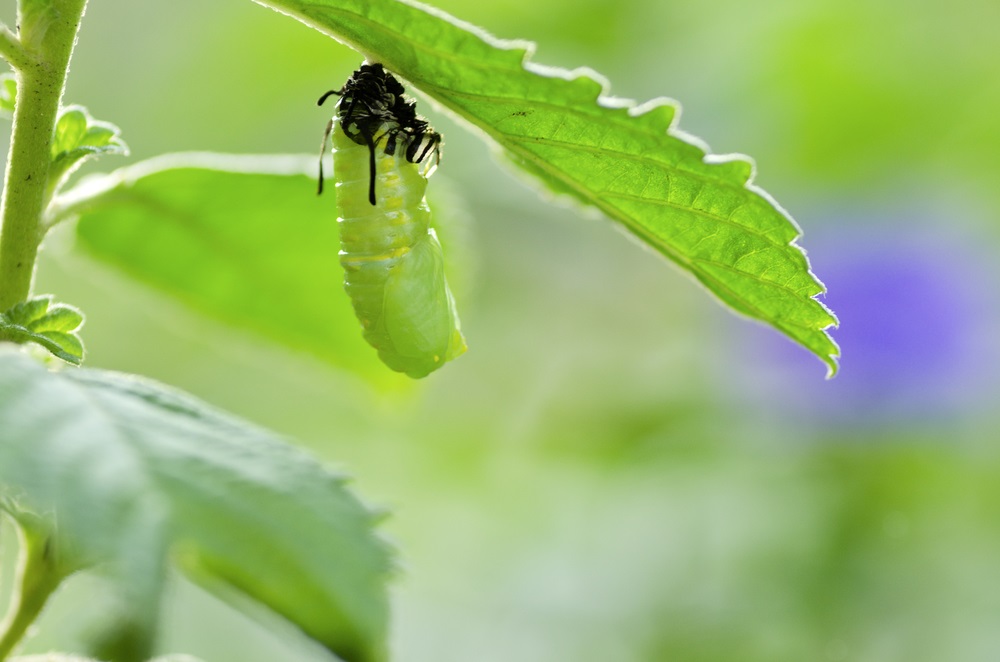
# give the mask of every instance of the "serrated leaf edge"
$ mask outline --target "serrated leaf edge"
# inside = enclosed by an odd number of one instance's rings
[[[65,115],[71,112],[79,112],[84,116],[85,122],[84,139],[93,127],[107,130],[112,136],[108,146],[97,147],[88,145],[78,145],[68,150],[62,150],[53,156],[53,161],[78,150],[91,150],[106,151],[105,148],[119,147],[124,155],[128,155],[129,151],[127,145],[121,136],[121,128],[110,122],[94,118],[86,107],[78,104],[71,104],[60,109],[56,127]]]
[[[806,271],[820,291],[808,297],[831,321],[821,328],[798,325],[802,328],[822,333],[831,347],[828,356],[815,353],[827,367],[827,379],[834,377],[839,367],[840,348],[827,330],[839,327],[839,319],[818,297],[826,293],[827,288],[811,269],[806,252],[797,242],[804,235],[798,223],[767,191],[755,184],[756,163],[751,157],[738,153],[712,154],[706,141],[679,128],[682,106],[679,101],[663,95],[644,102],[612,95],[610,80],[590,67],[567,69],[533,62],[537,47],[536,43],[526,40],[507,40],[496,37],[480,27],[457,18],[440,9],[412,0],[396,0],[401,3],[441,19],[478,37],[489,46],[503,51],[521,51],[521,66],[524,71],[540,76],[570,81],[585,78],[599,85],[600,89],[594,100],[595,105],[611,110],[625,109],[630,117],[636,118],[665,106],[674,110],[670,123],[662,129],[666,134],[702,151],[701,161],[708,165],[717,165],[738,160],[749,164],[749,172],[741,188],[756,194],[775,209],[794,228],[796,235],[786,245],[799,251],[809,267]],[[308,15],[283,7],[279,11],[290,15],[359,52],[370,62],[380,62],[394,72],[402,71],[392,59],[378,57],[350,38],[333,32],[318,24]],[[500,149],[507,149],[496,136],[505,134],[492,130],[492,125],[475,123],[434,96],[425,92],[434,107],[444,110],[460,123],[470,125],[490,136]],[[376,24],[383,33],[396,35],[419,50],[427,49],[423,44],[409,40],[403,35],[383,24],[348,9],[323,5],[323,9],[350,15],[360,23]],[[424,79],[403,75],[416,89],[443,89]],[[765,317],[756,318],[726,306],[737,314],[782,330]],[[266,0],[255,0],[261,4],[272,5]],[[812,348],[790,338],[812,352]]]
[[[85,354],[83,341],[76,332],[81,328],[84,322],[84,316],[77,308],[63,303],[54,304],[54,295],[39,295],[18,304],[0,314],[0,339],[21,344],[31,342],[43,347],[56,357],[73,365],[81,365]],[[42,324],[53,310],[60,312],[71,311],[76,314],[78,322],[72,329],[49,329],[38,331],[34,328]],[[79,350],[79,355],[70,351],[61,339],[68,340],[73,350]],[[23,311],[30,311],[34,315],[29,319],[18,315]]]

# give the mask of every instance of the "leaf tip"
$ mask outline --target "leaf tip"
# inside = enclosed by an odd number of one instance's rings
[[[839,345],[830,336],[828,332],[826,334],[833,348],[825,357],[821,357],[827,368],[826,380],[831,380],[839,373],[840,367],[840,360],[841,354]]]

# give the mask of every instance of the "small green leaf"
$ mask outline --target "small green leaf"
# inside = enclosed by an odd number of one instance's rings
[[[84,346],[77,332],[84,322],[84,316],[78,309],[64,304],[53,305],[51,295],[43,295],[17,305],[0,315],[0,340],[18,343],[34,342],[44,347],[54,355],[63,360],[76,365],[82,362],[84,354]]]
[[[551,190],[598,209],[686,271],[735,311],[768,323],[817,355],[834,374],[840,350],[826,331],[838,321],[815,297],[825,292],[796,241],[801,231],[788,214],[764,191],[752,184],[754,166],[746,156],[708,156],[705,144],[677,129],[677,104],[661,98],[641,105],[607,95],[608,83],[589,69],[563,70],[530,63],[533,43],[498,40],[437,10],[397,0],[258,0],[346,43],[403,78],[488,136],[518,165]]]
[[[0,76],[0,115],[10,119],[13,115],[16,99],[16,79],[14,75],[10,73],[6,73]]]
[[[53,331],[72,332],[78,329],[84,323],[84,318],[81,312],[76,308],[62,304],[50,307],[44,316],[29,323],[29,329],[37,333]]]
[[[3,316],[12,323],[28,326],[36,322],[45,317],[52,303],[53,299],[52,295],[42,295],[16,305],[4,313]]]
[[[347,662],[383,660],[387,613],[385,583],[389,567],[389,550],[373,533],[375,517],[344,488],[344,479],[269,432],[218,411],[185,394],[127,375],[78,368],[52,373],[22,353],[0,347],[0,421],[4,421],[0,451],[0,492],[15,496],[35,512],[52,513],[58,518],[59,549],[76,567],[98,564],[110,574],[134,615],[156,614],[164,559],[168,550],[181,568],[225,598],[237,590],[279,613]],[[142,620],[142,644],[148,649],[154,623]],[[135,643],[129,659],[140,653]]]
[[[34,341],[42,344],[58,357],[69,362],[77,365],[81,363],[84,352],[84,348],[82,342],[79,337],[74,334],[57,331],[43,331],[32,334],[40,339]]]
[[[115,125],[93,119],[84,107],[73,105],[63,109],[58,118],[51,148],[52,163],[49,175],[49,188],[50,196],[64,183],[67,177],[87,159],[104,154],[128,154],[128,148],[120,136],[120,130]]]
[[[315,157],[237,157],[221,155],[177,154],[123,168],[101,180],[92,180],[65,195],[83,197],[76,234],[81,245],[94,255],[155,286],[173,294],[207,314],[311,354],[379,383],[392,378],[366,345],[342,284],[344,275],[338,262],[339,240],[333,196],[316,196]]]
[[[54,161],[61,155],[76,149],[81,143],[87,131],[88,118],[83,109],[76,107],[70,107],[62,110],[57,122],[51,147],[51,154]]]

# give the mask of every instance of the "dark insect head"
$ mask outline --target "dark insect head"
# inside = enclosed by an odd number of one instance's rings
[[[330,122],[325,132],[321,154],[319,189],[320,194],[323,186],[322,155],[335,121],[340,122],[343,132],[357,144],[366,145],[370,151],[370,175],[369,202],[375,206],[376,148],[382,148],[387,155],[395,155],[397,149],[404,149],[403,155],[410,163],[421,163],[429,156],[435,157],[435,163],[427,168],[427,174],[440,162],[441,135],[430,128],[428,122],[417,115],[415,102],[405,97],[403,85],[379,63],[369,64],[365,63],[355,72],[340,90],[331,90],[322,95],[318,101],[320,106],[332,95],[339,96],[336,115]]]

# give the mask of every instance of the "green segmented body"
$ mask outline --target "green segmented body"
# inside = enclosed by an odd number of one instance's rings
[[[442,247],[430,225],[430,210],[425,198],[427,182],[422,165],[408,161],[402,148],[389,155],[381,149],[375,149],[375,205],[369,202],[371,151],[367,145],[356,142],[346,135],[339,120],[333,130],[334,179],[336,188],[341,247],[340,261],[345,271],[345,286],[368,343],[377,349],[381,360],[390,368],[416,378],[423,377],[466,351],[453,296],[445,278]]]

